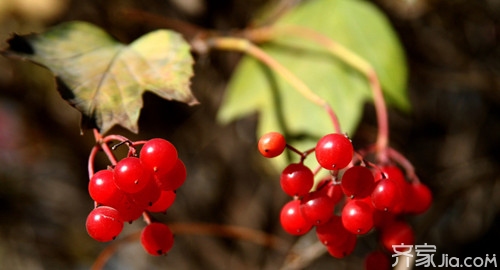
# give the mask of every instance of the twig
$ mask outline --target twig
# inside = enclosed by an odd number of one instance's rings
[[[262,62],[285,79],[291,86],[303,96],[312,102],[325,109],[332,120],[335,131],[341,133],[340,124],[336,115],[333,110],[327,102],[316,94],[302,81],[282,65],[257,46],[248,40],[243,38],[227,37],[212,37],[204,43],[210,48],[222,50],[240,51],[252,56]]]
[[[179,235],[203,235],[223,237],[247,241],[266,247],[274,249],[280,252],[285,253],[288,249],[289,243],[274,235],[257,230],[231,225],[227,225],[204,223],[170,223],[167,224],[174,234]],[[106,263],[116,252],[118,248],[125,244],[137,241],[140,239],[142,229],[123,237],[115,240],[109,245],[99,254],[91,268],[91,270],[99,270],[103,268]]]

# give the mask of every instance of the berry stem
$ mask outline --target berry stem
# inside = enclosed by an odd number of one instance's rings
[[[129,140],[122,136],[116,135],[111,135],[104,137],[103,137],[97,129],[93,129],[93,132],[96,143],[92,149],[88,160],[88,169],[89,179],[93,176],[94,172],[94,163],[95,157],[97,154],[99,150],[103,150],[108,158],[112,165],[116,165],[117,161],[111,149],[107,144],[110,140],[111,139],[121,138],[120,139],[120,140],[124,140],[122,139]]]
[[[93,165],[95,158],[96,155],[100,149],[99,145],[95,145],[91,150],[88,161],[88,171],[89,179],[91,179],[94,174],[94,163]]]
[[[103,150],[108,158],[112,166],[116,165],[117,160],[113,152],[117,147],[123,144],[127,144],[129,148],[128,156],[133,156],[136,152],[135,146],[143,144],[148,142],[144,140],[133,142],[124,136],[113,134],[103,137],[97,129],[93,129],[94,136],[96,143],[92,149],[89,155],[88,165],[88,169],[89,179],[93,176],[94,172],[94,163],[95,157],[99,151],[99,150]],[[111,147],[108,146],[108,143],[112,141],[118,141],[118,143]]]
[[[330,53],[362,74],[367,78],[369,86],[372,92],[378,123],[378,133],[376,143],[375,142],[377,157],[382,163],[387,160],[386,151],[388,144],[389,133],[387,108],[381,87],[379,79],[375,70],[370,63],[355,53],[328,37],[318,32],[308,28],[296,26],[288,26],[286,27],[266,27],[247,30],[245,35],[248,39],[261,42],[270,40],[284,34],[288,34],[303,37],[315,42],[323,47]]]
[[[315,151],[315,148],[312,148],[307,150],[303,152],[299,150],[293,146],[289,144],[286,144],[286,147],[293,152],[299,155],[300,157],[300,162],[303,162],[307,156]]]
[[[293,152],[295,152],[296,153],[302,157],[303,155],[303,153],[299,150],[293,146],[289,144],[286,144],[286,147]]]
[[[339,133],[341,132],[340,125],[337,116],[331,107],[326,101],[316,94],[301,80],[268,54],[250,41],[244,38],[228,37],[213,37],[206,40],[205,43],[208,47],[221,50],[230,50],[243,52],[261,61],[278,74],[293,87],[299,93],[307,99],[315,104],[322,107],[326,110],[332,121],[335,130]],[[197,44],[199,44],[201,40],[197,40]]]
[[[152,223],[152,219],[150,213],[146,211],[144,211],[143,214],[143,219],[146,224],[148,224],[148,225]]]
[[[387,154],[389,158],[389,159],[393,160],[403,168],[405,172],[407,179],[415,183],[420,183],[420,181],[411,162],[403,155],[396,150],[392,148],[389,147],[387,150]]]
[[[94,135],[96,142],[97,143],[98,143],[101,148],[105,153],[112,165],[116,165],[117,161],[117,160],[113,153],[111,149],[107,144],[108,140],[115,137],[112,136],[118,136],[116,135],[111,135],[104,138],[102,136],[97,129],[94,129]]]

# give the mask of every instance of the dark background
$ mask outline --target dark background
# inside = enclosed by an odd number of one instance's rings
[[[425,0],[407,1],[371,0],[389,17],[406,51],[410,73],[408,90],[413,110],[408,114],[390,110],[391,144],[413,163],[421,180],[431,188],[435,199],[432,207],[426,214],[409,219],[417,233],[417,243],[437,245],[436,264],[443,254],[464,258],[499,254],[500,158],[500,26],[500,2],[495,0]],[[85,232],[85,219],[93,204],[87,193],[87,159],[94,142],[90,131],[80,134],[78,113],[59,97],[49,72],[40,67],[0,57],[0,269],[88,269],[96,257],[108,245],[94,242]],[[254,115],[226,126],[218,125],[214,119],[228,80],[240,56],[236,53],[214,52],[204,56],[197,56],[191,89],[202,104],[191,108],[179,103],[164,101],[151,94],[145,94],[138,136],[116,127],[112,132],[122,134],[133,140],[161,137],[171,140],[176,146],[188,169],[188,180],[179,190],[176,202],[166,215],[154,216],[164,222],[203,222],[237,225],[264,231],[281,237],[291,245],[296,239],[283,233],[278,221],[280,208],[288,199],[279,188],[278,176],[256,150],[255,126],[258,118]],[[0,37],[3,42],[12,31],[21,34],[40,31],[48,26],[74,19],[89,21],[103,27],[124,43],[160,26],[130,21],[120,12],[121,8],[133,8],[219,30],[228,30],[246,27],[259,8],[269,2],[264,0],[242,1],[69,1],[45,0],[25,6],[7,1],[0,9]],[[277,269],[284,264],[286,252],[239,240],[203,235],[177,235],[174,249],[165,257],[150,257],[136,241],[122,246],[107,264],[106,269]],[[360,269],[364,255],[377,247],[376,236],[368,235],[359,240],[355,253],[340,261],[324,254],[302,266],[307,269]],[[376,127],[373,106],[366,104],[364,117],[354,138],[355,142],[372,141]],[[306,236],[296,248],[299,258],[313,251]],[[139,220],[125,227],[123,236],[142,228],[145,224]],[[106,160],[99,155],[98,166],[106,166]]]

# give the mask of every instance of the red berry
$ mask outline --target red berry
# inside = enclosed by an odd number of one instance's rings
[[[379,210],[392,212],[398,203],[400,203],[406,199],[402,197],[399,185],[395,181],[391,179],[383,179],[378,181],[374,190],[372,191],[371,196],[372,203],[375,209]]]
[[[316,158],[319,164],[324,168],[330,170],[339,170],[349,165],[352,159],[354,153],[352,144],[350,140],[343,134],[334,133],[326,135],[319,140],[316,146],[315,151]]]
[[[284,230],[288,233],[292,235],[302,235],[308,232],[312,228],[312,224],[306,220],[304,218],[300,212],[299,208],[300,206],[300,200],[292,200],[284,205],[281,211],[280,216],[280,222]]]
[[[363,166],[353,166],[346,170],[342,176],[341,186],[343,191],[345,195],[351,198],[355,198],[359,199],[364,198],[370,195],[373,190],[374,186],[374,178],[372,172],[367,168]]]
[[[395,246],[406,245],[413,245],[415,241],[414,231],[411,226],[407,223],[403,221],[395,221],[382,229],[380,237],[380,240],[385,249],[390,252],[395,253]],[[404,248],[397,248],[396,251],[404,251]]]
[[[407,184],[407,190],[408,196],[406,200],[405,212],[412,214],[421,214],[428,210],[432,202],[432,194],[429,188],[425,184],[420,183]]]
[[[397,215],[393,213],[386,211],[377,210],[375,209],[373,214],[374,226],[377,229],[381,229],[387,226],[396,221]]]
[[[341,185],[338,183],[333,182],[332,180],[328,178],[329,179],[324,179],[319,182],[317,186],[317,190],[323,192],[329,197],[331,198],[333,203],[335,204],[339,203],[342,199],[344,194],[342,190]]]
[[[175,191],[170,190],[164,191],[166,190],[162,191],[159,199],[154,203],[150,206],[146,208],[147,211],[154,212],[166,212],[168,208],[172,205],[176,197],[176,195]]]
[[[114,207],[120,213],[121,217],[124,222],[130,222],[130,223],[142,216],[143,213],[145,209],[144,206],[140,206],[134,203],[130,197],[129,196],[125,196],[118,204],[111,206]]]
[[[333,257],[340,259],[345,257],[351,254],[354,250],[357,242],[357,239],[356,235],[352,234],[348,236],[346,241],[341,245],[330,245],[326,246],[328,253]]]
[[[341,217],[334,215],[327,223],[320,225],[316,226],[316,233],[318,240],[327,246],[339,246],[344,244],[349,240],[349,236],[353,234],[346,230],[342,223]]]
[[[155,138],[146,142],[143,146],[140,152],[140,159],[144,167],[148,170],[155,173],[155,175],[160,176],[169,172],[173,168],[176,163],[178,158],[178,154],[175,146],[168,141],[164,139],[159,138]]]
[[[275,132],[270,132],[265,134],[259,139],[258,146],[259,151],[264,157],[271,158],[278,156],[282,153],[286,147],[286,141],[284,137],[281,133]]]
[[[377,181],[384,178],[389,178],[394,180],[398,182],[403,181],[407,181],[405,180],[405,176],[403,173],[400,168],[394,165],[385,165],[387,166],[383,166],[379,169],[382,170],[376,174],[375,179]]]
[[[343,209],[341,215],[343,224],[346,229],[350,232],[354,234],[359,234],[359,235],[368,233],[373,227],[373,208],[367,203],[363,201],[357,200],[351,200],[346,203]]]
[[[172,232],[168,226],[162,223],[154,222],[146,226],[143,230],[141,234],[141,243],[144,249],[150,254],[154,256],[157,256],[165,254],[173,247],[174,241],[174,237]]]
[[[149,181],[152,181],[152,174],[147,170],[143,167],[140,159],[135,157],[126,157],[119,161],[116,165],[114,171],[114,177],[116,186],[121,190],[126,193],[134,193],[138,192],[142,189],[147,185]]]
[[[116,185],[115,186],[114,174],[112,170],[100,170],[93,175],[89,181],[88,189],[90,197],[95,201],[100,204],[105,205],[114,205],[120,201],[126,195],[122,191],[118,189]]]
[[[311,170],[307,167],[301,163],[294,163],[289,165],[285,168],[281,174],[280,180],[280,184],[284,192],[290,196],[302,196],[308,193],[314,184],[314,176]]]
[[[91,211],[87,217],[86,222],[86,228],[89,235],[94,239],[100,242],[107,242],[112,240],[116,238],[121,232],[123,228],[123,222],[121,218],[120,213],[115,209],[111,207],[107,206],[99,206]]]
[[[391,269],[391,264],[388,256],[383,252],[379,250],[377,250],[369,253],[365,258],[364,262],[365,270],[387,270]]]
[[[155,175],[156,181],[158,185],[161,190],[175,190],[182,186],[186,179],[187,175],[187,171],[185,166],[181,159],[177,159],[172,169],[165,173],[161,175]]]
[[[161,191],[156,182],[157,181],[149,181],[145,187],[138,192],[130,194],[127,195],[134,204],[140,207],[145,208],[151,205],[157,201],[160,197],[161,193]]]
[[[325,192],[319,191],[314,191],[307,194],[301,199],[300,204],[300,211],[305,219],[309,222],[315,225],[320,225],[326,223],[334,214],[335,203],[334,203],[333,199],[328,196]]]
[[[395,205],[392,207],[391,212],[397,214],[403,213],[406,207],[406,201],[409,197],[407,191],[409,183],[407,182],[405,177],[402,171],[398,167],[393,165],[388,165],[390,166],[385,166],[381,168],[381,173],[383,173],[384,177],[380,176],[379,175],[380,179],[391,179],[397,183],[399,192],[402,199],[397,201]]]

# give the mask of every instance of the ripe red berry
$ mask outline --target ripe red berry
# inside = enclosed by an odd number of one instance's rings
[[[357,242],[357,238],[356,235],[352,234],[350,235],[349,235],[346,241],[341,245],[330,245],[326,246],[328,253],[333,257],[339,259],[343,258],[351,254],[354,250]]]
[[[346,230],[342,223],[341,217],[334,215],[327,223],[320,225],[316,226],[316,233],[318,240],[327,246],[332,245],[338,246],[343,245],[347,242],[349,238],[352,233]]]
[[[375,250],[366,255],[364,262],[365,270],[387,270],[391,269],[391,264],[388,256],[383,252],[379,250]]]
[[[173,168],[176,163],[178,158],[178,154],[175,146],[168,141],[164,139],[159,138],[155,138],[146,142],[143,146],[140,152],[140,159],[144,167],[145,168],[156,174],[154,175],[160,176],[169,172]]]
[[[334,210],[335,206],[334,200],[328,196],[325,192],[319,191],[314,191],[307,194],[301,199],[300,204],[300,211],[305,220],[315,225],[320,225],[325,223],[329,221],[334,214]]]
[[[340,202],[344,196],[340,183],[336,183],[332,181],[332,180],[328,178],[329,179],[324,179],[319,182],[317,186],[317,191],[324,192],[327,196],[331,198],[333,203],[336,204]]]
[[[380,240],[383,247],[388,251],[395,254],[395,246],[406,245],[413,245],[415,241],[414,231],[411,226],[407,223],[403,221],[395,221],[385,227],[381,231]],[[404,248],[397,248],[397,251],[404,251]]]
[[[395,214],[399,214],[403,213],[406,207],[406,202],[409,197],[407,193],[409,182],[407,182],[405,176],[401,170],[397,166],[391,165],[381,167],[381,171],[378,176],[374,176],[379,179],[390,179],[397,183],[399,192],[402,199],[398,200],[397,201],[390,211]],[[381,175],[383,172],[384,176]]]
[[[162,191],[159,199],[154,203],[150,206],[147,207],[146,210],[152,212],[166,212],[167,210],[173,203],[175,201],[176,195],[175,191],[170,190]]]
[[[359,199],[364,198],[368,196],[372,193],[374,186],[374,178],[372,172],[367,168],[363,166],[354,166],[347,169],[342,176],[341,185],[343,191],[346,196],[353,198]]]
[[[351,200],[346,203],[343,209],[341,215],[343,224],[346,229],[351,233],[360,235],[368,233],[373,227],[373,209],[370,205],[363,201],[357,200]]]
[[[120,213],[115,209],[111,207],[107,206],[99,206],[91,211],[87,217],[86,222],[86,228],[89,235],[90,236],[97,241],[102,242],[107,242],[112,240],[116,238],[121,232],[123,228],[123,222]]]
[[[145,209],[144,206],[140,206],[134,203],[131,198],[127,195],[118,203],[115,205],[110,205],[114,208],[119,212],[121,217],[124,222],[128,222],[130,223],[142,216],[143,213]]]
[[[373,206],[375,209],[379,210],[392,212],[398,203],[400,203],[406,198],[402,198],[400,189],[398,185],[394,180],[390,179],[383,179],[378,181],[374,189],[371,194],[371,198]]]
[[[319,140],[316,146],[315,151],[316,158],[319,164],[324,168],[330,170],[339,170],[349,165],[352,159],[354,153],[352,144],[350,140],[343,134],[334,133],[326,135]]]
[[[144,249],[150,254],[154,256],[157,256],[165,254],[173,247],[174,241],[174,237],[172,232],[168,226],[162,223],[157,222],[153,222],[146,226],[143,230],[141,234],[141,243]]]
[[[301,213],[299,208],[300,206],[300,200],[293,200],[283,205],[280,215],[280,222],[284,230],[288,233],[292,235],[302,235],[310,231],[312,225],[309,221],[305,220]]]
[[[301,163],[293,163],[289,165],[282,171],[280,179],[280,184],[284,192],[290,196],[302,196],[306,194],[310,191],[314,184],[314,176],[311,170],[307,167]]]
[[[406,200],[405,208],[405,212],[412,214],[421,214],[428,210],[432,203],[432,194],[429,188],[425,185],[421,183],[413,183],[407,185],[407,192],[408,196]]]
[[[173,168],[167,172],[161,175],[155,175],[156,182],[161,190],[175,190],[182,186],[186,179],[187,175],[187,171],[185,165],[179,157],[175,162]]]
[[[281,133],[275,132],[270,132],[265,134],[259,139],[258,146],[259,151],[264,157],[271,158],[278,156],[282,153],[286,147],[286,141],[284,137]]]
[[[153,181],[148,181],[147,185],[142,189],[138,192],[129,194],[127,195],[131,201],[133,203],[138,206],[142,208],[146,208],[154,203],[159,199],[161,194],[161,190],[158,186],[156,182],[156,181],[151,180]]]
[[[403,181],[407,181],[405,180],[405,176],[403,173],[400,168],[394,165],[387,165],[381,167],[379,172],[377,172],[375,176],[375,180],[377,181],[384,178],[389,178],[394,180],[398,182]]]
[[[138,192],[142,189],[147,185],[149,181],[152,181],[152,174],[147,170],[143,167],[140,159],[135,157],[126,157],[119,161],[116,165],[114,171],[114,177],[116,186],[121,190],[126,193],[134,193]]]
[[[379,230],[384,228],[385,227],[396,221],[396,219],[398,215],[391,212],[378,210],[374,209],[373,217],[374,223],[374,227]]]
[[[125,194],[122,191],[118,189],[116,185],[115,186],[114,174],[112,170],[101,170],[97,172],[90,178],[88,188],[89,194],[92,199],[98,203],[104,205],[114,205],[124,198]]]

